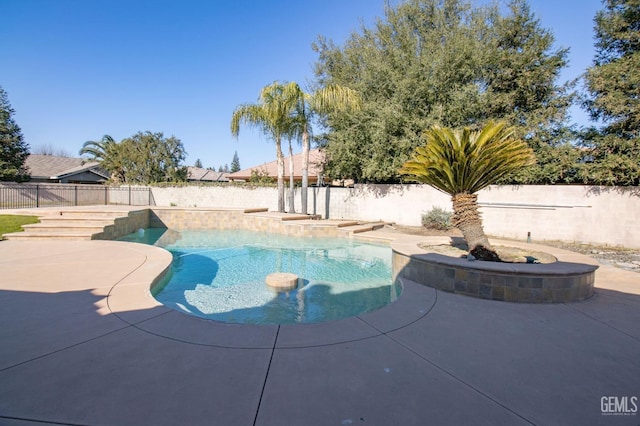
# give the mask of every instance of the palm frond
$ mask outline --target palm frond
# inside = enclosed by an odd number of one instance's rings
[[[425,133],[426,145],[416,148],[412,158],[402,166],[400,173],[415,181],[428,184],[448,194],[468,193],[473,194],[494,183],[510,173],[534,162],[533,152],[525,143],[514,136],[514,129],[506,126],[503,122],[489,122],[477,132],[467,128],[456,130],[435,126]]]

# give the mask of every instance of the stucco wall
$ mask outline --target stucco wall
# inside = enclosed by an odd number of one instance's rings
[[[485,230],[489,235],[526,240],[529,231],[533,241],[552,240],[577,241],[640,248],[640,189],[579,186],[494,186],[480,192],[479,197]],[[353,188],[309,188],[309,213],[319,214],[324,218],[339,218],[374,221],[381,220],[406,225],[420,226],[421,215],[435,206],[451,210],[450,197],[430,187],[422,185],[357,185]],[[157,206],[202,207],[262,207],[277,211],[277,190],[273,188],[258,188],[252,189],[233,186],[193,186],[174,188],[153,188],[153,197]],[[299,189],[296,193],[296,211],[300,211]]]

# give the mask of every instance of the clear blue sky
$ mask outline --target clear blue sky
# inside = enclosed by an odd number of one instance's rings
[[[167,136],[174,135],[182,141],[188,154],[186,163],[191,166],[199,157],[206,168],[229,164],[236,150],[243,168],[270,161],[276,156],[273,143],[260,134],[243,127],[236,141],[229,132],[230,115],[238,104],[256,101],[260,88],[276,80],[297,82],[303,85],[313,79],[313,66],[317,57],[310,47],[320,34],[341,45],[352,32],[382,16],[385,0],[0,0],[0,50],[3,61],[0,67],[0,84],[8,94],[15,118],[32,150],[49,144],[75,156],[86,140],[97,140],[107,133],[119,141],[140,131],[162,132]],[[531,7],[544,26],[553,32],[557,46],[570,48],[570,68],[563,73],[562,81],[577,77],[590,65],[593,58],[593,16],[602,7],[601,0],[529,0]],[[574,123],[587,124],[586,114],[574,109]]]

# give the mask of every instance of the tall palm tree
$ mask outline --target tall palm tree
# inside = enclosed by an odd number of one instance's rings
[[[435,126],[425,133],[426,145],[416,148],[412,158],[403,165],[400,172],[416,181],[427,184],[452,196],[453,210],[453,223],[462,233],[471,253],[478,259],[487,260],[499,260],[492,248],[484,232],[477,204],[477,192],[494,183],[513,171],[532,164],[535,160],[533,152],[526,143],[514,137],[514,127],[507,127],[504,122],[494,122],[490,121],[481,130],[473,131],[468,128],[457,130]]]
[[[284,158],[281,146],[282,138],[291,135],[293,125],[292,116],[297,100],[292,94],[290,84],[282,84],[277,81],[261,89],[257,104],[242,104],[234,110],[231,121],[231,132],[234,137],[238,137],[241,123],[258,128],[267,136],[273,139],[276,145],[277,166],[278,212],[284,212]]]
[[[294,82],[288,86],[292,96],[298,99],[295,115],[295,124],[298,126],[296,132],[302,138],[302,174],[301,197],[301,210],[303,214],[307,214],[307,202],[308,174],[311,124],[312,118],[315,113],[322,114],[333,112],[345,112],[351,110],[358,110],[361,106],[361,101],[358,93],[351,89],[337,85],[330,85],[319,89],[311,93],[306,93]]]
[[[100,166],[111,173],[111,179],[116,182],[125,182],[126,180],[122,160],[122,153],[119,144],[109,135],[104,135],[100,141],[86,141],[83,145],[79,152],[79,155],[89,155],[91,159],[100,163]]]

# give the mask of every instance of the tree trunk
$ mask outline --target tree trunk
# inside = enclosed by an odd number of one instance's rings
[[[302,135],[302,174],[301,197],[301,210],[302,214],[307,214],[308,175],[309,155],[310,148],[309,141],[309,135],[305,126],[305,129]]]
[[[291,141],[289,141],[289,213],[295,213],[295,195],[294,190],[295,186],[294,179],[294,166],[293,153],[292,148]]]
[[[461,231],[469,249],[470,254],[480,260],[499,261],[498,255],[494,252],[484,232],[480,215],[478,208],[476,194],[471,194],[462,193],[452,195],[453,208],[454,212],[452,220],[453,225]]]
[[[281,147],[281,143],[279,139],[276,142],[277,164],[277,179],[278,201],[278,212],[285,213],[284,178],[284,159]]]

